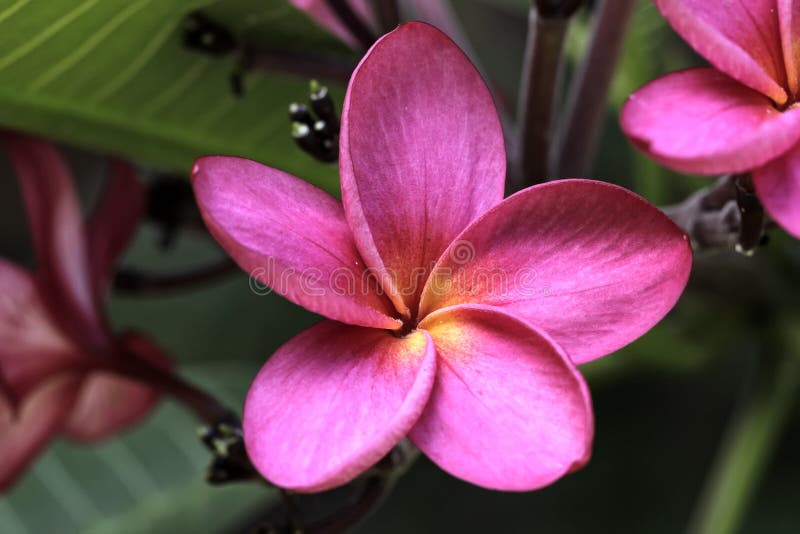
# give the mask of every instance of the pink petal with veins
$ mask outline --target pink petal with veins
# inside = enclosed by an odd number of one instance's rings
[[[655,0],[656,4],[673,28],[697,51],[723,72],[754,90],[762,93],[781,105],[787,101],[787,95],[784,89],[786,81],[786,70],[782,57],[780,27],[775,0],[728,0],[724,2],[703,0]]]
[[[504,311],[480,306],[461,306],[437,312],[425,319],[420,326],[428,330],[435,343],[439,364],[436,380],[428,405],[409,437],[425,454],[446,471],[471,483],[497,490],[526,491],[540,488],[583,466],[590,458],[593,433],[593,416],[588,388],[567,355],[545,335]]]
[[[271,357],[254,380],[245,402],[243,428],[248,455],[263,476],[278,486],[302,492],[322,491],[348,482],[366,470],[388,453],[408,432],[421,414],[430,393],[436,370],[436,356],[432,342],[425,332],[416,332],[400,339],[385,331],[343,325],[330,321],[323,321],[290,340]]]
[[[331,319],[350,324],[390,329],[399,327],[399,322],[388,315],[394,311],[387,299],[378,293],[374,277],[370,277],[358,253],[340,203],[325,192],[289,174],[246,159],[219,156],[197,159],[192,176],[196,198],[207,227],[222,246],[251,277],[270,287],[293,302]]]
[[[649,330],[675,305],[686,284],[692,264],[692,253],[686,235],[659,210],[631,192],[610,184],[586,180],[561,180],[528,188],[506,199],[467,228],[443,255],[426,286],[420,311],[422,316],[448,306],[471,303],[496,306],[545,332],[563,348],[577,365],[610,353],[630,343]]]
[[[669,74],[650,83],[631,95],[622,110],[621,119],[623,131],[643,151],[663,165],[682,172],[711,175],[723,173],[745,172],[762,165],[787,151],[800,139],[800,108],[791,108],[783,112],[776,109],[768,98],[713,69],[699,68]]]
[[[380,39],[365,56],[351,78],[343,109],[340,150],[340,171],[345,212],[362,256],[381,278],[385,290],[402,315],[415,307],[430,268],[454,237],[474,219],[502,199],[506,160],[502,131],[491,95],[476,69],[452,41],[440,31],[424,23],[407,23]]]

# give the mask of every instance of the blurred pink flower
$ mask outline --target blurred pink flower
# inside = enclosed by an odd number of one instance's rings
[[[712,2],[704,0],[654,0],[672,27],[700,54],[710,61],[714,68],[696,68],[666,75],[634,93],[623,108],[621,117],[623,130],[640,149],[659,162],[678,171],[710,175],[751,171],[756,191],[770,215],[794,236],[800,237],[800,107],[800,0],[754,0],[730,2]]]
[[[304,12],[321,27],[335,35],[345,43],[354,48],[360,47],[358,40],[341,21],[327,0],[290,0],[291,4]],[[344,0],[356,16],[357,15],[368,27],[374,23],[374,14],[370,5],[370,0]]]
[[[423,23],[408,23],[379,40],[361,62],[350,80],[342,117],[340,164],[343,203],[294,176],[252,161],[229,157],[204,157],[195,163],[192,183],[208,229],[240,266],[293,302],[328,318],[288,341],[267,361],[251,386],[244,409],[244,435],[248,452],[257,469],[274,484],[299,491],[318,491],[346,483],[375,463],[406,435],[441,468],[476,485],[505,490],[531,490],[548,484],[589,461],[594,419],[586,384],[576,367],[626,345],[651,328],[672,308],[685,286],[692,260],[686,236],[656,208],[621,187],[585,180],[568,180],[532,187],[503,201],[506,156],[500,125],[489,91],[470,62],[444,34]]]
[[[114,336],[103,313],[103,303],[113,272],[114,263],[134,233],[143,210],[144,195],[131,167],[115,162],[105,193],[89,223],[84,225],[67,166],[54,147],[47,142],[21,134],[0,132],[0,143],[8,153],[19,178],[37,260],[35,274],[0,258],[0,491],[6,490],[49,441],[60,434],[77,441],[95,441],[121,431],[146,415],[157,400],[156,391],[126,378],[123,369],[138,357],[162,368],[168,364],[161,352],[147,340],[133,332]]]

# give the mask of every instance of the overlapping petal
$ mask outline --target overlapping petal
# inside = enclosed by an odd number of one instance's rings
[[[147,384],[129,379],[123,375],[102,371],[94,371],[87,374],[83,381],[74,407],[65,422],[63,430],[66,435],[77,441],[91,442],[107,438],[137,423],[149,414],[159,399],[159,393]],[[171,362],[159,347],[143,336],[135,332],[126,332],[117,336],[118,358],[138,358],[169,373],[171,366]]]
[[[340,151],[340,168],[345,212],[364,260],[380,277],[386,291],[402,314],[415,305],[430,267],[454,237],[479,215],[502,199],[506,161],[501,128],[490,93],[477,71],[455,44],[441,32],[424,23],[408,23],[380,39],[363,59],[351,78],[343,110]]]
[[[634,93],[625,104],[621,117],[623,131],[648,155],[668,167],[684,172],[710,174],[744,172],[761,165],[782,154],[800,140],[800,108],[794,108],[781,112],[774,107],[769,99],[711,68],[700,68],[673,73],[656,80]]]
[[[424,453],[446,471],[472,483],[493,489],[523,491],[537,489],[584,465],[588,461],[593,433],[593,418],[588,390],[584,380],[566,355],[546,336],[512,315],[490,307],[461,306],[433,313],[420,324],[428,330],[435,343],[439,364],[436,380],[428,405],[409,436]]]
[[[800,90],[800,0],[777,0],[783,57],[787,75],[787,84],[792,96],[797,97]]]
[[[112,278],[114,266],[118,258],[128,245],[135,233],[145,209],[146,200],[144,189],[137,178],[135,169],[130,165],[121,161],[113,161],[110,166],[110,175],[103,194],[88,225],[88,249],[90,257],[92,280],[96,297],[101,300]]]
[[[37,258],[37,277],[42,285],[48,304],[54,313],[54,317],[77,342],[93,346],[102,346],[108,343],[107,333],[100,327],[99,315],[93,293],[86,251],[86,241],[82,216],[66,163],[51,144],[40,139],[21,134],[3,132],[0,140],[7,151],[16,170],[25,205]]]
[[[399,323],[388,315],[394,311],[386,298],[378,294],[376,280],[369,275],[358,253],[340,203],[323,191],[286,173],[249,160],[221,156],[201,158],[196,162],[192,176],[195,195],[207,227],[230,256],[250,275],[299,305],[332,319],[346,323],[379,328],[397,328]]]
[[[86,365],[86,361],[75,344],[54,326],[48,310],[40,297],[38,289],[31,274],[11,263],[0,259],[0,370],[6,390],[12,401],[21,399],[44,378],[69,368],[75,368]]]
[[[141,383],[124,378],[118,375],[98,371],[90,373],[84,379],[72,410],[63,421],[63,432],[75,441],[90,442],[100,440],[118,433],[136,423],[149,413],[159,398],[157,392]]]
[[[426,333],[418,331],[400,339],[385,331],[348,326],[329,321],[323,321],[292,339],[271,357],[256,377],[246,399],[243,421],[244,436],[249,457],[264,477],[282,487],[299,491],[320,491],[348,482],[376,462],[405,436],[421,414],[430,393],[436,370],[436,356],[432,342]]]
[[[783,61],[780,28],[775,0],[730,0],[723,3],[705,0],[656,0],[656,4],[670,24],[689,44],[717,68],[740,82],[770,98],[780,105],[786,103],[787,95],[784,89],[786,81],[786,69]]]
[[[73,406],[81,377],[69,374],[57,375],[43,383],[27,397],[14,413],[6,407],[0,406],[0,486],[0,493],[6,491],[16,479],[27,467],[34,458],[60,429],[64,419]]]
[[[660,211],[636,195],[618,186],[587,180],[562,180],[529,188],[505,200],[468,227],[443,255],[427,284],[423,295],[420,312],[423,316],[444,307],[466,303],[474,303],[500,307],[544,331],[558,343],[577,364],[608,354],[631,342],[652,328],[675,304],[686,284],[692,263],[692,255],[687,236]]]
[[[800,144],[791,150],[785,155],[754,171],[752,176],[756,192],[768,213],[785,229],[794,236],[800,238]]]

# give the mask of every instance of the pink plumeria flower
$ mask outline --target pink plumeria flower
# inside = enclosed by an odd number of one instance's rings
[[[338,37],[343,42],[353,48],[359,48],[359,41],[342,22],[330,5],[329,0],[289,0],[293,6],[305,12],[317,25]],[[367,25],[374,25],[375,18],[369,0],[346,0],[347,6]]]
[[[121,163],[115,164],[105,192],[92,218],[85,227],[67,166],[54,147],[47,142],[24,135],[0,132],[0,144],[6,149],[17,172],[38,262],[35,274],[0,258],[0,492],[7,489],[47,443],[60,434],[83,443],[101,439],[127,428],[147,414],[158,398],[155,390],[123,377],[131,358],[142,358],[159,367],[167,365],[164,356],[154,345],[135,333],[113,335],[101,307],[113,272],[114,263],[136,230],[144,204],[144,195],[132,169]]]
[[[585,180],[568,180],[532,187],[503,201],[506,155],[499,121],[489,92],[472,64],[444,34],[423,23],[408,23],[380,39],[365,56],[350,80],[342,116],[340,163],[342,202],[296,177],[252,161],[228,157],[208,157],[197,160],[192,179],[200,209],[211,232],[241,267],[292,301],[328,318],[288,341],[266,363],[253,382],[245,403],[243,423],[246,448],[256,468],[272,483],[298,491],[319,491],[348,482],[383,457],[405,436],[447,472],[475,484],[503,490],[531,490],[548,484],[588,462],[593,433],[593,416],[587,386],[575,366],[625,346],[656,324],[674,305],[685,285],[692,260],[686,235],[654,207],[621,187]]]
[[[755,189],[769,214],[790,233],[800,238],[800,97],[800,0],[753,0],[730,2],[698,0],[655,0],[656,4],[673,28],[700,54],[710,61],[714,68],[697,68],[669,74],[651,83],[633,94],[622,110],[622,128],[637,146],[663,165],[682,172],[712,175],[751,171]]]

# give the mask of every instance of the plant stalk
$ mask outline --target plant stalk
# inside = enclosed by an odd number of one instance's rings
[[[518,128],[515,163],[518,188],[546,181],[550,175],[548,162],[553,136],[554,117],[556,112],[565,39],[570,17],[543,17],[533,3],[529,15],[529,28],[522,71],[521,86],[518,105]]]
[[[624,39],[625,33],[637,0],[601,0],[597,8],[586,52],[576,72],[566,104],[566,114],[557,149],[552,155],[555,161],[553,167],[558,177],[582,177],[589,171],[596,151],[598,139],[606,115],[608,95]]]
[[[689,529],[690,534],[734,534],[738,531],[769,463],[771,457],[797,398],[797,391],[800,384],[800,358],[794,354],[789,354],[771,361],[764,361],[756,377],[756,382],[743,400],[743,404],[729,426]]]

